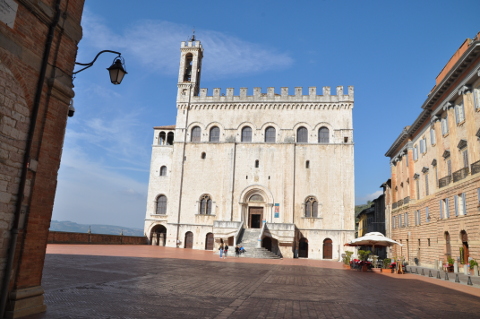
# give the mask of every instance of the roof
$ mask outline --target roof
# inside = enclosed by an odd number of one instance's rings
[[[152,127],[155,129],[165,129],[172,130],[176,128],[176,125],[170,125],[166,126],[158,126]]]

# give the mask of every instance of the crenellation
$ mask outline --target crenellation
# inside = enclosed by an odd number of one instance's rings
[[[235,95],[234,88],[227,88],[223,94],[221,88],[214,88],[211,96],[208,95],[208,89],[204,88],[199,89],[199,96],[191,96],[191,102],[199,103],[208,102],[221,102],[225,101],[240,102],[315,102],[330,103],[353,102],[354,98],[354,86],[348,86],[348,94],[345,94],[344,90],[344,86],[336,86],[336,95],[331,95],[331,88],[327,86],[322,88],[323,92],[323,95],[317,95],[317,87],[308,87],[308,95],[303,95],[303,87],[294,87],[294,95],[289,95],[289,87],[280,87],[280,94],[276,93],[274,87],[267,87],[267,92],[262,94],[262,88],[254,86],[252,95],[248,95],[248,88],[241,87],[239,95]],[[188,94],[180,94],[177,102],[188,102]]]

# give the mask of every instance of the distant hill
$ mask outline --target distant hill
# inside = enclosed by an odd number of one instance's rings
[[[128,236],[143,236],[144,234],[142,229],[131,228],[109,225],[98,225],[94,224],[90,225],[80,224],[74,222],[68,221],[61,221],[51,220],[50,231],[61,231],[68,232],[87,233],[90,227],[92,233],[98,234],[119,235],[123,232],[123,235]]]

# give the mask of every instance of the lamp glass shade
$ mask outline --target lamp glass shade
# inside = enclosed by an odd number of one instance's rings
[[[124,68],[120,59],[118,59],[107,69],[109,72],[111,81],[114,85],[118,85],[122,82],[123,78],[127,73]]]

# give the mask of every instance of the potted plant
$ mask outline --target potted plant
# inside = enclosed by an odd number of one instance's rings
[[[449,272],[453,272],[454,270],[454,264],[455,260],[450,256],[448,256],[447,259],[447,264],[446,271]]]
[[[350,266],[351,262],[350,264],[351,257],[353,254],[353,252],[351,251],[345,251],[345,253],[343,257],[343,263],[348,266]]]
[[[385,258],[383,261],[383,268],[386,269],[390,268],[391,260],[390,258]]]
[[[372,268],[372,264],[367,260],[369,256],[371,253],[371,251],[358,250],[358,257],[360,260],[361,267],[362,271],[367,271],[367,270]]]

